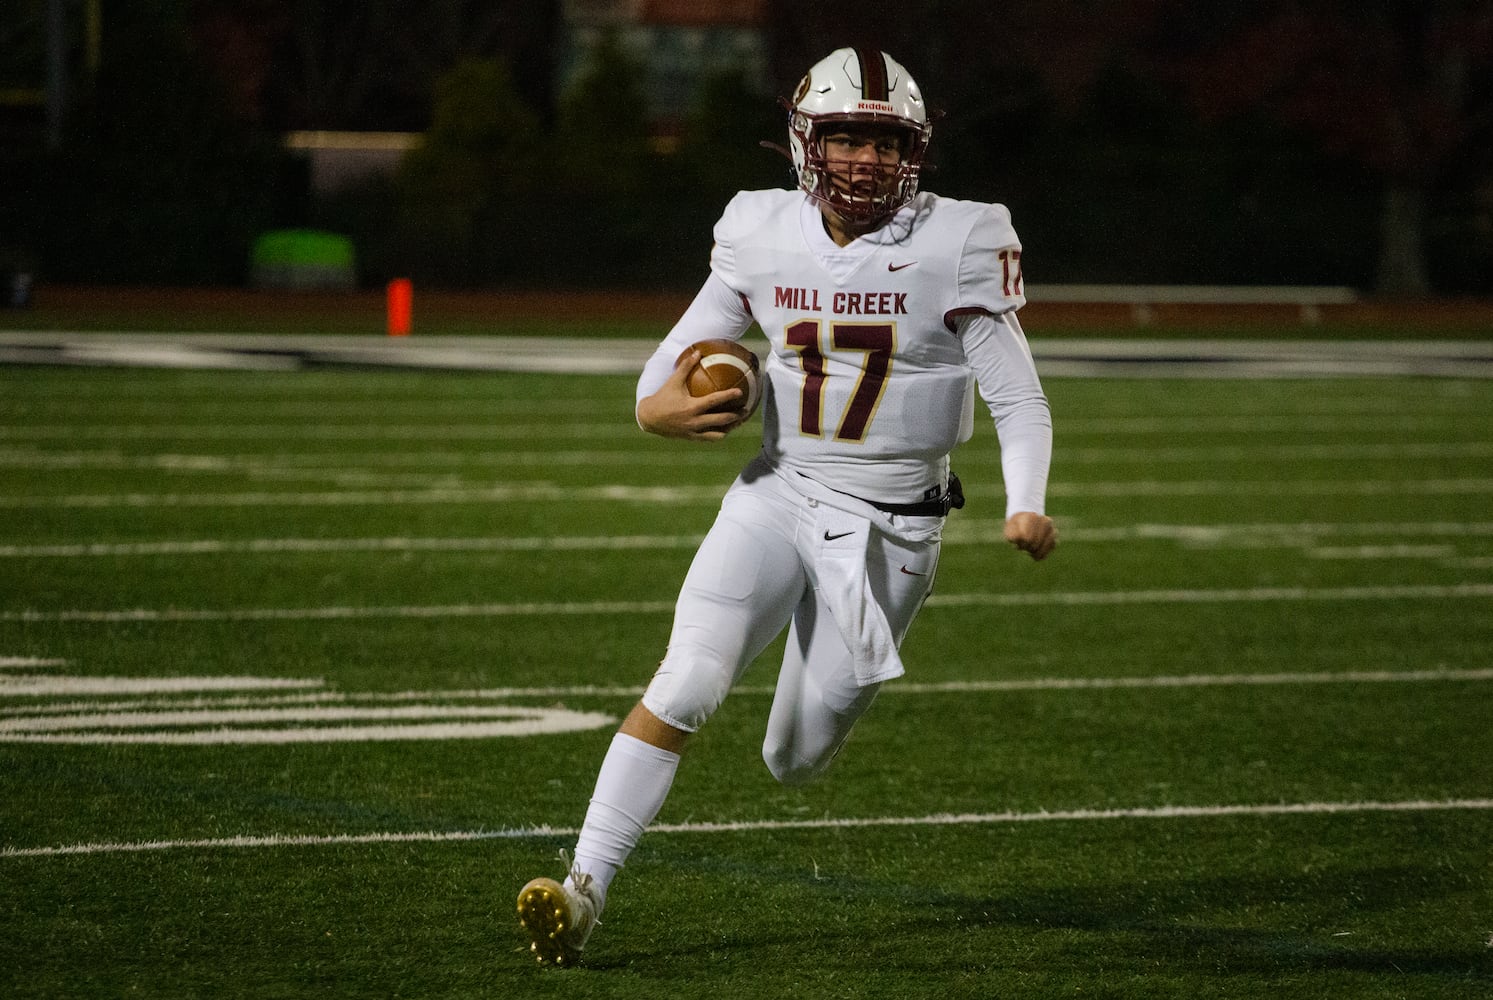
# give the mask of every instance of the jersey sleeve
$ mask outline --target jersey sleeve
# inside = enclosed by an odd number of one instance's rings
[[[1003,205],[991,204],[976,216],[965,240],[958,267],[958,303],[951,318],[981,312],[997,315],[1014,312],[1025,304],[1021,267],[1021,244],[1012,225],[1009,210]]]
[[[959,321],[960,340],[975,377],[980,395],[991,412],[998,436],[1007,501],[1006,516],[1023,511],[1044,514],[1053,438],[1051,414],[1025,336],[1013,310],[994,316],[984,312],[971,313]]]
[[[739,292],[741,288],[737,273],[736,260],[737,233],[744,213],[748,211],[745,205],[746,192],[739,192],[727,205],[713,230],[714,243],[710,258],[711,273],[728,287]]]

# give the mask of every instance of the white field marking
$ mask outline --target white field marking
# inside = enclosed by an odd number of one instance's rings
[[[551,615],[645,614],[669,612],[674,608],[674,600],[659,601],[530,602],[435,606],[279,608],[221,610],[213,609],[132,609],[109,611],[66,610],[60,611],[0,611],[0,621],[24,621],[29,622],[58,621],[105,623],[116,622],[285,621],[328,620],[358,620],[378,618],[411,618],[513,617]]]
[[[61,558],[363,552],[540,552],[685,549],[698,546],[703,534],[688,535],[473,537],[273,538],[238,540],[186,540],[147,542],[19,545],[0,545],[0,558]],[[1320,537],[1477,537],[1493,535],[1493,522],[1297,523],[1226,524],[1214,525],[1140,524],[1105,527],[1074,527],[1059,521],[1064,544],[1141,540],[1173,541],[1191,545],[1217,547],[1299,547],[1313,545]],[[949,522],[944,533],[944,544],[1003,543],[1003,521],[959,517]]]
[[[364,620],[381,618],[406,619],[659,614],[673,612],[675,602],[671,599],[648,601],[526,602],[425,606],[398,606],[210,609],[24,610],[0,611],[0,622],[146,623],[159,622]],[[1342,587],[1285,587],[1034,593],[976,593],[933,595],[928,601],[928,607],[1094,606],[1145,604],[1256,603],[1267,602],[1424,600],[1493,598],[1493,583],[1467,583],[1463,584]]]
[[[1111,439],[1118,435],[1163,435],[1170,438],[1211,434],[1232,434],[1297,433],[1308,430],[1314,434],[1333,433],[1371,434],[1440,431],[1465,427],[1472,413],[1451,413],[1438,414],[1402,413],[1388,415],[1363,415],[1357,414],[1316,416],[1305,421],[1298,415],[1281,413],[1096,417],[1077,417],[1062,420],[1060,426],[1064,440],[1075,436],[1098,435]]]
[[[68,661],[62,659],[12,656],[0,656],[0,669],[25,669],[58,668],[66,666]]]
[[[1346,461],[1443,458],[1484,458],[1493,456],[1493,441],[1469,442],[1409,442],[1405,443],[1278,445],[1133,448],[1061,448],[1058,455],[1064,463],[1091,464],[1152,464],[1160,462],[1209,463],[1309,461]]]
[[[729,484],[706,486],[642,486],[615,484],[585,487],[564,487],[547,481],[454,488],[296,492],[263,491],[230,493],[94,494],[0,497],[0,509],[199,507],[330,506],[376,506],[560,501],[573,502],[622,502],[673,506],[718,503]],[[1056,497],[1263,496],[1356,496],[1465,495],[1493,493],[1493,478],[1340,481],[1324,480],[1233,482],[1223,480],[1182,482],[1175,481],[1061,482],[1049,484],[1048,495]],[[995,497],[1003,495],[997,487],[966,489],[970,497]]]
[[[194,725],[236,726],[251,723],[280,722],[338,722],[371,720],[384,721],[424,720],[441,717],[492,719],[517,715],[530,710],[511,706],[462,706],[408,705],[386,708],[350,705],[324,705],[320,706],[200,709],[184,707],[176,710],[124,711],[97,710],[72,713],[52,711],[36,712],[0,717],[0,734],[62,732],[98,729],[137,729]]]
[[[191,411],[193,418],[237,421],[247,416],[259,419],[315,420],[371,418],[424,420],[434,416],[450,419],[488,418],[498,420],[544,413],[573,419],[583,416],[630,418],[633,399],[619,396],[614,400],[573,395],[546,398],[416,399],[391,400],[309,399],[298,396],[292,398],[252,397],[229,401],[217,398],[173,399],[173,411]],[[59,395],[21,402],[0,401],[0,415],[45,416],[52,422],[80,417],[145,420],[159,412],[159,400],[120,399],[113,395],[117,384],[110,382],[107,397],[93,394]]]
[[[1328,522],[1208,524],[1202,525],[1144,523],[1099,527],[1076,526],[1059,517],[1060,536],[1063,543],[1104,543],[1138,541],[1171,541],[1190,547],[1225,548],[1298,548],[1317,545],[1322,538],[1427,537],[1475,538],[1493,536],[1493,522]],[[1004,543],[1003,521],[957,517],[949,521],[944,532],[944,543],[949,544],[980,542]]]
[[[497,420],[489,423],[452,424],[400,423],[383,421],[375,415],[364,421],[340,424],[302,420],[279,423],[125,424],[55,424],[24,426],[0,426],[0,441],[65,440],[145,441],[168,439],[209,440],[314,440],[337,441],[360,440],[431,441],[473,440],[478,441],[573,439],[584,440],[632,437],[640,433],[637,425],[624,414],[614,421],[581,423],[559,420],[547,423],[514,423]],[[1373,429],[1390,430],[1388,424]]]
[[[723,464],[718,451],[661,451],[654,447],[618,448],[605,450],[497,451],[482,453],[422,450],[410,452],[353,453],[246,456],[183,454],[129,455],[115,451],[48,452],[0,448],[0,468],[43,469],[129,469],[208,473],[234,472],[276,477],[316,474],[369,475],[367,467],[410,466],[472,469],[484,466],[517,467],[599,466],[693,465],[710,467]],[[1369,459],[1485,458],[1493,455],[1493,442],[1428,442],[1351,445],[1298,445],[1129,448],[1061,448],[1061,461],[1070,464],[1151,464],[1162,462],[1359,461]],[[960,452],[967,456],[983,449],[976,442]]]
[[[0,449],[0,468],[106,470],[160,470],[185,473],[237,473],[284,477],[330,471],[365,474],[368,467],[458,467],[466,470],[486,466],[511,467],[603,466],[680,465],[722,466],[723,454],[716,450],[673,452],[650,447],[631,449],[620,447],[606,450],[509,452],[503,451],[465,453],[424,449],[412,452],[349,453],[344,451],[322,454],[304,452],[291,455],[239,456],[183,454],[127,455],[114,451],[52,452]]]
[[[518,398],[492,396],[382,399],[332,398],[331,392],[346,388],[346,378],[337,374],[324,379],[302,372],[281,394],[260,386],[213,385],[210,394],[176,393],[172,407],[205,420],[244,418],[302,420],[335,418],[401,417],[425,419],[435,415],[451,420],[496,419],[538,414],[565,416],[631,416],[633,401],[630,389],[612,397],[571,395]],[[1474,415],[1476,400],[1461,393],[1461,387],[1448,383],[1443,393],[1410,397],[1389,391],[1416,383],[1375,381],[1344,386],[1346,393],[1337,397],[1325,391],[1327,387],[1313,386],[1311,394],[1278,399],[1239,394],[1229,401],[1229,412],[1213,414],[1240,418],[1293,416],[1299,420],[1415,414]],[[118,379],[110,379],[104,394],[97,388],[64,384],[48,385],[45,397],[0,399],[0,415],[19,416],[43,415],[50,422],[77,417],[144,420],[159,414],[160,385],[156,380],[132,381],[125,370]],[[1134,418],[1133,407],[1121,404],[1109,412],[1086,406],[1083,417],[1094,420]],[[1190,420],[1194,414],[1178,412],[1173,418]],[[1165,405],[1166,399],[1152,400],[1153,410]]]
[[[137,423],[51,423],[28,425],[0,425],[0,440],[107,440],[134,441],[169,439],[216,440],[393,440],[400,441],[600,439],[636,436],[640,431],[624,407],[616,420],[579,422],[565,421],[513,423],[506,421],[431,424],[387,422],[374,413],[365,419],[339,423],[300,419],[272,422]],[[1258,434],[1302,431],[1304,423],[1296,414],[1239,415],[1078,417],[1062,421],[1063,436],[1103,435],[1110,440],[1119,435],[1182,437],[1212,434]],[[1400,414],[1388,415],[1351,415],[1313,417],[1308,424],[1313,433],[1347,433],[1370,434],[1444,431],[1464,428],[1467,414]]]
[[[1312,547],[1305,549],[1303,554],[1308,558],[1322,560],[1390,560],[1413,559],[1440,559],[1454,556],[1457,550],[1454,546],[1440,545],[1366,545],[1355,546]]]
[[[484,604],[396,604],[361,607],[235,607],[231,609],[186,609],[179,607],[131,607],[115,610],[2,610],[0,621],[52,622],[331,621],[358,621],[373,618],[517,618],[552,615],[658,615],[673,611],[673,599],[665,600],[566,601],[520,601]],[[1214,590],[1066,591],[1050,594],[936,594],[927,601],[930,607],[1102,606],[1106,604],[1167,604],[1264,603],[1270,601],[1440,600],[1493,598],[1493,584],[1414,584],[1397,587],[1261,587]]]
[[[238,507],[287,506],[383,506],[407,504],[482,504],[507,502],[584,501],[608,501],[677,506],[684,504],[718,503],[729,484],[699,487],[608,485],[589,487],[563,487],[553,483],[538,482],[465,488],[296,492],[245,492],[222,494],[145,494],[0,497],[0,509],[63,508]]]
[[[883,686],[882,693],[905,694],[927,694],[1038,691],[1059,690],[1097,690],[1212,687],[1388,683],[1428,683],[1493,680],[1493,667],[1464,670],[1440,669],[1413,671],[1362,671],[1247,674],[1151,676],[1104,678],[1041,678],[1026,680],[984,681],[959,681],[924,684],[896,681]]]
[[[1007,825],[1024,823],[1144,820],[1180,820],[1254,816],[1483,811],[1493,809],[1493,798],[1433,800],[1281,803],[1053,810],[1031,812],[947,813],[922,816],[853,817],[792,820],[757,820],[656,824],[649,827],[649,835],[674,835],[892,828]],[[0,858],[45,857],[118,854],[178,850],[205,850],[307,847],[410,843],[449,843],[569,837],[578,835],[578,828],[542,825],[494,830],[402,832],[312,835],[276,834],[193,839],[120,842],[94,842],[46,847],[0,846]]]
[[[931,607],[1062,605],[1066,606],[1144,604],[1244,603],[1292,601],[1424,600],[1493,597],[1493,583],[1467,583],[1450,585],[1417,585],[1308,588],[1304,587],[1271,587],[1203,590],[1189,589],[1095,592],[996,594],[969,593],[931,596],[927,603]]]
[[[324,681],[317,679],[288,679],[244,676],[143,678],[137,677],[23,676],[0,676],[0,697],[50,697],[64,695],[112,695],[210,691],[250,691],[304,689],[324,686]]]
[[[74,715],[37,714],[0,719],[0,742],[40,744],[149,745],[272,745],[382,741],[479,739],[528,736],[596,729],[617,723],[615,715],[548,707],[417,705],[397,708],[325,707],[294,709],[247,709],[166,711],[150,713],[82,713]],[[357,720],[385,720],[383,725],[347,725]],[[247,725],[254,722],[269,723],[271,727]],[[326,722],[340,725],[297,724]],[[150,727],[199,727],[152,729]]]
[[[1493,478],[1468,478],[1411,480],[1304,480],[1233,482],[1223,480],[1201,481],[1132,481],[1060,482],[1049,485],[1048,495],[1067,497],[1201,496],[1229,495],[1300,496],[1350,496],[1449,495],[1493,493]],[[972,495],[984,495],[984,491],[976,489]]]
[[[1398,536],[1476,537],[1493,536],[1493,522],[1453,521],[1428,522],[1269,522],[1197,525],[1146,523],[1108,527],[1063,527],[1063,540],[1077,539],[1090,542],[1158,539],[1194,543],[1220,544],[1237,541],[1242,538],[1292,538]],[[964,522],[984,530],[1001,531],[1002,521],[987,520]],[[959,528],[961,521],[950,522],[950,530]]]
[[[1493,668],[1455,669],[1441,668],[1416,671],[1355,671],[1260,674],[1181,675],[1097,678],[1041,678],[971,681],[923,682],[897,680],[882,687],[882,696],[1091,690],[1158,689],[1245,686],[1471,682],[1493,681]],[[120,702],[88,701],[46,705],[35,713],[141,712],[145,711],[370,703],[395,703],[431,699],[437,692],[415,690],[396,692],[344,692],[322,691],[295,694],[184,699],[138,699]],[[646,678],[633,686],[580,685],[438,691],[443,700],[495,700],[521,698],[608,698],[637,699],[646,684]],[[773,685],[737,685],[731,694],[741,696],[773,696]],[[27,718],[27,710],[11,709],[7,714]]]
[[[441,552],[534,552],[682,549],[698,546],[703,534],[656,536],[613,536],[497,537],[302,539],[294,538],[235,541],[198,540],[194,541],[28,546],[0,545],[0,558],[33,557],[117,557],[124,556],[315,553],[436,551]]]

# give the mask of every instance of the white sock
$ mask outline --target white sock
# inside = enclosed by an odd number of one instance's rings
[[[610,883],[662,807],[674,779],[680,756],[619,732],[614,738],[601,766],[592,799],[576,844],[573,870],[591,876],[596,890],[604,901]]]

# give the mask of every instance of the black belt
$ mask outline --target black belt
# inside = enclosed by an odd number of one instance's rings
[[[965,501],[960,480],[951,472],[946,486],[941,496],[913,503],[888,503],[856,497],[885,513],[904,516],[946,516],[951,509],[960,509],[964,507]],[[854,496],[841,491],[835,490],[843,495]]]

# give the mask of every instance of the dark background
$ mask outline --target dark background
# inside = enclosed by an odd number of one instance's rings
[[[672,108],[660,110],[648,58],[607,32],[576,64],[572,17],[598,2],[349,0],[145,0],[91,6],[87,0],[13,0],[0,17],[0,266],[28,266],[46,281],[88,284],[244,285],[254,238],[270,229],[307,226],[351,235],[365,287],[399,274],[439,287],[692,289],[704,276],[713,220],[735,189],[791,184],[786,160],[756,143],[783,139],[785,117],[776,104],[811,64],[841,44],[881,46],[906,66],[944,118],[935,129],[930,191],[1010,205],[1034,282],[1344,285],[1392,297],[1493,295],[1493,2],[1185,2],[1138,0],[795,4],[773,1],[715,4],[759,34],[765,62],[756,79],[731,59],[706,60]],[[285,133],[303,129],[423,132],[423,143],[392,172],[330,193],[313,190],[306,155],[285,148]],[[50,116],[35,98],[48,81],[47,15],[60,2],[66,29],[65,107]],[[691,4],[636,4],[664,21]]]

